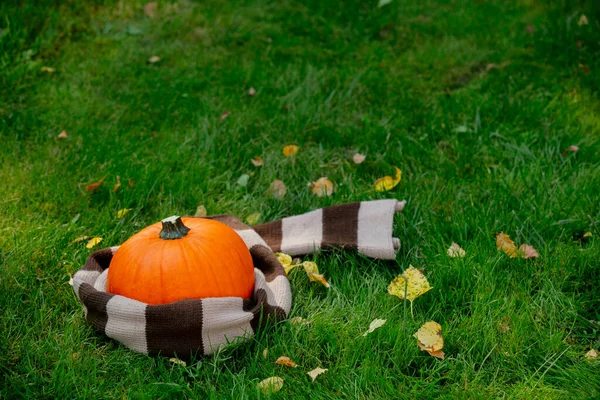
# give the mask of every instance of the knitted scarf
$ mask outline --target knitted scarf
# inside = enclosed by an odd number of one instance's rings
[[[118,295],[106,293],[106,280],[111,260],[118,246],[96,251],[89,256],[85,264],[73,277],[73,288],[77,298],[83,305],[86,319],[94,328],[111,338],[138,352],[155,355],[187,357],[197,353],[208,355],[227,344],[250,338],[262,327],[286,319],[291,308],[292,296],[288,279],[274,252],[282,252],[292,255],[308,254],[326,248],[352,248],[369,257],[383,259],[394,259],[400,240],[392,237],[393,219],[394,213],[403,209],[406,201],[378,200],[332,206],[260,225],[248,226],[231,216],[208,217],[224,223],[236,231],[247,245],[253,260],[255,275],[255,286],[252,298],[248,299],[234,297],[195,299],[188,299],[162,305],[150,305]]]

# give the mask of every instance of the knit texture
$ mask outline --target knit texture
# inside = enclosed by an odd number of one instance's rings
[[[122,296],[106,293],[106,281],[111,260],[119,246],[96,251],[89,256],[85,264],[73,277],[73,287],[78,300],[82,303],[87,321],[100,332],[134,350],[146,354],[185,357],[199,353],[209,355],[225,345],[250,338],[260,329],[268,325],[286,319],[291,308],[292,296],[288,279],[274,253],[279,251],[292,255],[308,254],[326,248],[355,248],[360,253],[372,258],[393,259],[400,244],[399,239],[392,237],[393,219],[394,213],[402,210],[405,203],[394,200],[378,200],[334,206],[264,224],[251,227],[230,216],[208,217],[224,223],[236,231],[248,247],[254,264],[255,286],[251,300],[233,297],[182,300],[162,305],[150,305]]]

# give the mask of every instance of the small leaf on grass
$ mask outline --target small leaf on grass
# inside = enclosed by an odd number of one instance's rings
[[[103,238],[99,237],[95,237],[91,239],[90,239],[86,245],[86,248],[90,249],[94,247],[101,242],[102,242]]]
[[[461,258],[465,256],[466,254],[465,250],[460,247],[457,243],[453,242],[452,242],[451,246],[448,248],[447,253],[449,257],[454,258]]]
[[[313,383],[317,377],[322,374],[329,370],[327,369],[323,369],[319,367],[318,367],[313,370],[309,372],[307,372],[307,376],[308,374],[312,379]]]
[[[156,15],[157,2],[155,0],[144,5],[143,10],[145,15],[150,18],[154,18]]]
[[[64,130],[60,132],[57,137],[59,139],[64,139],[68,138],[68,134],[66,130]]]
[[[588,20],[586,16],[587,15],[582,14],[579,19],[578,22],[578,24],[579,26],[588,25]]]
[[[222,113],[220,117],[221,121],[223,121],[229,117],[231,113],[229,111],[225,111],[227,112]]]
[[[277,392],[282,389],[284,381],[281,377],[271,377],[261,381],[258,385],[258,389],[264,394],[269,394]]]
[[[411,315],[413,315],[413,301],[420,296],[432,289],[426,277],[417,269],[416,269],[411,265],[404,272],[393,280],[388,287],[388,293],[398,297],[401,299],[406,299],[410,301],[411,309]]]
[[[287,356],[280,356],[275,362],[275,364],[282,365],[295,368],[297,367],[297,364]]]
[[[366,155],[360,154],[361,153],[357,153],[353,156],[353,160],[355,164],[361,164],[366,159]]]
[[[90,239],[90,236],[85,235],[77,238],[71,241],[70,244],[74,244],[77,243]]]
[[[104,182],[104,178],[101,179],[101,180],[95,183],[87,185],[86,187],[86,191],[93,191],[100,187],[103,183]]]
[[[597,359],[598,357],[598,353],[595,349],[591,349],[585,354],[585,358],[589,360]]]
[[[284,253],[277,252],[275,254],[278,260],[283,267],[285,271],[286,275],[288,275],[290,271],[296,267],[297,267],[301,264],[293,264],[293,261],[291,256]]]
[[[70,274],[69,277],[68,285],[69,284],[71,286],[73,286],[73,278]]]
[[[43,66],[41,69],[42,72],[50,73],[54,73],[55,72],[55,68],[50,67],[46,66]]]
[[[243,187],[245,187],[249,184],[248,183],[250,176],[247,174],[243,174],[238,178],[237,183],[237,184]]]
[[[522,258],[526,259],[535,258],[539,258],[539,255],[535,248],[527,244],[522,244],[519,248],[519,254]]]
[[[187,366],[186,362],[182,360],[175,358],[169,358],[169,361],[174,364],[184,366],[184,367]]]
[[[332,194],[334,190],[334,186],[332,182],[326,177],[322,177],[316,181],[309,184],[312,188],[311,191],[319,197],[328,196]]]
[[[161,59],[159,56],[153,55],[148,60],[148,61],[150,64],[154,64],[162,60]]]
[[[286,145],[283,149],[282,151],[284,156],[286,156],[287,157],[296,155],[299,150],[299,147],[295,145]]]
[[[374,319],[370,324],[369,329],[362,335],[365,337],[376,329],[381,327],[382,326],[386,323],[386,320],[384,319]]]
[[[280,200],[284,198],[287,192],[287,189],[284,183],[280,180],[276,179],[271,184],[268,191],[268,194],[272,197],[276,199]]]
[[[501,250],[511,258],[517,258],[518,254],[517,249],[515,244],[508,235],[502,232],[496,236],[496,244],[498,249]]]
[[[262,353],[264,359],[266,360],[268,357],[268,348],[265,348]]]
[[[374,185],[376,190],[380,192],[383,191],[388,191],[395,187],[399,183],[401,179],[401,170],[395,166],[394,167],[396,173],[394,179],[390,176],[386,176],[377,180]]]
[[[319,273],[318,267],[316,263],[308,261],[301,263],[311,282],[315,281],[319,282],[327,288],[331,285],[325,280],[324,275]]]
[[[418,340],[417,344],[422,350],[426,351],[431,355],[437,358],[444,359],[444,354],[441,350],[445,344],[441,332],[442,328],[437,322],[429,321],[422,326],[413,336]]]
[[[256,212],[258,213],[253,213],[247,216],[246,218],[246,222],[250,225],[254,225],[258,223],[261,217],[261,213]]]
[[[393,1],[391,0],[379,0],[378,5],[377,7],[380,8],[384,7],[386,5],[391,3]]]
[[[308,325],[313,322],[299,316],[288,319],[291,325],[292,324],[293,326]]]
[[[117,178],[117,182],[113,188],[113,193],[116,193],[119,189],[121,187],[121,183],[120,178],[119,176],[115,177]]]
[[[207,210],[205,206],[203,205],[199,205],[197,208],[197,209],[194,216],[197,217],[206,217],[207,215]]]
[[[461,125],[452,130],[457,133],[465,133],[469,131],[469,128],[465,125]]]
[[[256,95],[256,90],[252,87],[250,87],[248,91],[248,95],[251,96],[251,97]]]
[[[579,147],[575,145],[572,145],[563,151],[562,155],[565,156],[568,152],[575,153],[579,151],[580,149]]]
[[[259,167],[263,165],[263,161],[262,157],[258,156],[252,159],[251,158],[251,162],[255,167]]]
[[[119,220],[121,218],[132,210],[131,208],[123,208],[125,209],[118,210],[116,216]]]

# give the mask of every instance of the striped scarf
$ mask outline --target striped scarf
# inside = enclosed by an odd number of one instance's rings
[[[96,251],[89,256],[85,264],[73,277],[73,287],[78,300],[83,304],[86,319],[96,330],[138,352],[155,355],[186,357],[197,353],[208,355],[225,345],[250,338],[260,329],[270,324],[286,319],[291,307],[292,295],[288,279],[274,252],[282,252],[292,255],[307,254],[327,248],[352,248],[369,257],[383,259],[394,259],[400,240],[392,237],[393,219],[394,213],[403,209],[406,201],[386,200],[376,200],[328,207],[307,213],[260,225],[249,227],[230,215],[209,217],[227,225],[236,231],[247,245],[253,260],[255,275],[255,287],[251,299],[232,297],[182,300],[162,305],[150,305],[118,295],[106,293],[106,283],[110,262],[118,246]]]

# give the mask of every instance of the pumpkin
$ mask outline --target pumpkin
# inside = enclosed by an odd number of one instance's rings
[[[198,299],[213,297],[234,297],[251,298],[254,286],[254,269],[252,259],[248,249],[241,237],[232,229],[226,225],[217,221],[200,218],[182,218],[173,216],[145,228],[123,243],[115,253],[109,265],[107,284],[107,291],[149,304],[165,304],[180,300],[193,298]]]

